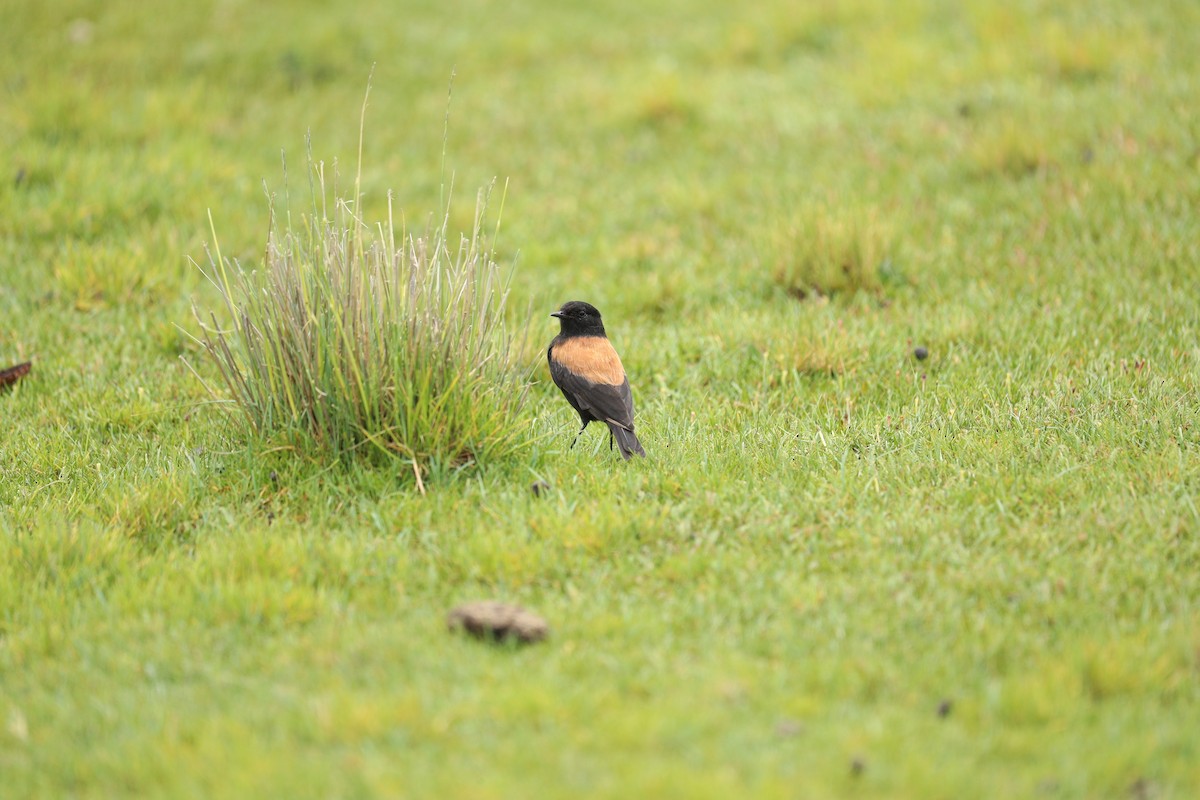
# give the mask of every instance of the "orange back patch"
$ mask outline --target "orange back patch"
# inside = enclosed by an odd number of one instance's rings
[[[625,373],[620,358],[607,338],[596,336],[578,336],[563,340],[553,348],[552,357],[576,375],[593,383],[612,385],[621,385],[625,379]]]

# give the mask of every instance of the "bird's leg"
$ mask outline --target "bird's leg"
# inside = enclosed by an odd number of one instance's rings
[[[610,453],[613,449],[614,439],[614,435],[612,430],[610,428]]]
[[[569,449],[573,449],[573,448],[577,442],[579,437],[586,428],[589,421],[585,421],[577,433],[575,438],[572,443]]]

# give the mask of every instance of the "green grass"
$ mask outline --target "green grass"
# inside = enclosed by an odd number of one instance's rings
[[[1194,4],[901,2],[587,4],[385,4],[192,4],[150,15],[139,4],[17,3],[0,26],[0,367],[33,357],[33,374],[0,397],[0,781],[3,797],[235,796],[1192,797],[1200,786],[1200,296],[1195,287],[1200,258],[1200,13]],[[487,467],[428,477],[421,495],[410,462],[343,461],[247,433],[187,369],[182,355],[215,384],[221,377],[186,334],[200,335],[190,309],[223,302],[187,258],[204,261],[210,208],[224,257],[259,265],[270,221],[261,181],[276,182],[281,148],[298,164],[310,130],[316,159],[356,164],[362,87],[376,63],[365,141],[362,219],[387,220],[388,190],[411,231],[441,215],[446,84],[455,71],[446,161],[457,192],[509,181],[495,262],[517,264],[504,322],[531,328],[527,446]],[[631,377],[647,459],[622,463],[592,429],[569,451],[576,420],[540,365],[556,325],[545,315],[569,298],[597,304]],[[814,253],[814,241],[790,239],[811,211],[870,210],[889,246],[870,289],[794,296],[778,280],[781,252]],[[444,632],[444,613],[457,602],[485,596],[517,601],[546,615],[554,630],[544,645],[495,648]],[[447,230],[472,232],[473,208],[455,201]]]

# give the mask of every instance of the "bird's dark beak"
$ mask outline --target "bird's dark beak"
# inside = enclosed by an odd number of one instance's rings
[[[553,311],[550,315],[551,317],[560,318],[560,320],[563,316],[562,312],[558,311],[554,312]]]

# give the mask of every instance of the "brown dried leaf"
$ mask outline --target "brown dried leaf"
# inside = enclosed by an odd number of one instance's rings
[[[461,605],[450,611],[447,617],[448,628],[452,631],[462,629],[479,638],[495,640],[503,640],[511,637],[522,643],[536,642],[545,638],[549,630],[547,622],[541,617],[519,606],[493,601],[480,601]]]
[[[29,373],[31,369],[31,362],[25,362],[0,371],[0,389],[4,389],[14,384]]]

